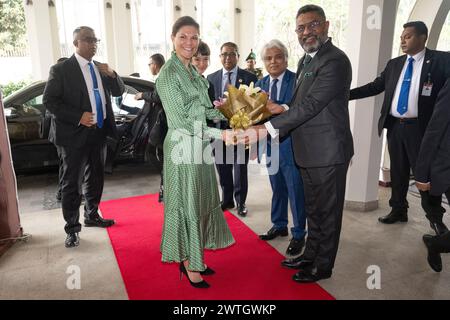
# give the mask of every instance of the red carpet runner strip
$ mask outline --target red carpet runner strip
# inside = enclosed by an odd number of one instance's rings
[[[203,277],[212,286],[206,290],[192,288],[185,276],[181,281],[177,264],[166,264],[161,262],[160,243],[163,221],[163,206],[157,202],[158,195],[145,196],[102,202],[101,207],[102,217],[116,220],[116,225],[108,229],[109,235],[127,291],[129,299],[134,300],[333,300],[332,296],[316,284],[298,284],[291,279],[295,271],[280,267],[283,256],[267,243],[263,241],[239,219],[227,212],[226,218],[236,242],[232,247],[217,251],[205,251],[205,263],[216,271],[216,275]]]

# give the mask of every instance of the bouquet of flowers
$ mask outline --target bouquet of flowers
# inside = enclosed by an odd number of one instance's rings
[[[247,129],[251,126],[256,124],[272,116],[270,112],[266,107],[268,100],[268,95],[259,88],[254,86],[253,81],[250,86],[242,85],[238,89],[230,84],[228,87],[228,91],[226,99],[223,99],[214,103],[218,110],[229,120],[230,126],[233,130]]]

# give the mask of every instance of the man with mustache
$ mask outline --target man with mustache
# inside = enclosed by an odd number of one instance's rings
[[[353,141],[350,129],[348,102],[352,73],[351,64],[345,53],[333,45],[328,35],[329,23],[322,8],[315,5],[307,5],[299,9],[296,19],[296,31],[299,42],[306,53],[299,63],[297,74],[297,82],[292,101],[287,105],[279,105],[269,101],[267,107],[273,114],[281,114],[262,126],[256,126],[257,135],[247,132],[249,138],[240,138],[252,144],[256,137],[261,140],[269,133],[273,139],[291,134],[295,159],[300,168],[304,186],[308,233],[304,253],[297,258],[282,261],[283,266],[300,270],[293,277],[294,281],[302,283],[313,282],[331,277],[338,249],[341,228],[346,182],[346,176],[350,161],[353,155]]]
[[[428,36],[428,30],[425,24],[420,21],[405,23],[401,39],[401,47],[405,55],[389,61],[383,72],[373,82],[351,90],[350,95],[350,100],[370,97],[385,92],[384,101],[378,126],[378,132],[381,137],[383,129],[387,129],[387,140],[391,163],[391,175],[392,193],[389,203],[392,208],[391,212],[386,216],[378,218],[380,223],[391,224],[408,221],[408,205],[407,196],[411,170],[415,171],[416,163],[422,139],[432,114],[437,97],[446,80],[450,75],[450,54],[428,49],[425,46]],[[439,210],[427,210],[427,216],[433,229],[438,235],[449,231],[442,221],[444,209],[439,206]]]

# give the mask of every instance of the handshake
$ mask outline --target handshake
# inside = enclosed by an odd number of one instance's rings
[[[255,125],[269,118],[274,115],[279,114],[285,111],[284,107],[277,104],[270,100],[267,93],[261,91],[260,87],[255,87],[252,82],[250,86],[242,85],[238,89],[231,85],[227,87],[226,98],[213,102],[217,109],[229,120],[230,126],[233,130],[227,130],[222,132],[222,139],[226,145],[233,145],[244,144],[247,146],[255,143],[267,136],[267,129],[262,125]]]
[[[266,138],[268,133],[266,127],[263,125],[255,125],[257,126],[252,126],[247,129],[227,130],[222,131],[222,139],[226,145],[234,145],[243,144],[247,146],[253,144],[254,144],[263,139]]]

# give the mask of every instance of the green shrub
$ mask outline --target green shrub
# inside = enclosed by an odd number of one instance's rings
[[[29,84],[26,80],[22,80],[18,82],[10,82],[5,85],[1,85],[1,89],[3,94],[3,97],[6,97],[11,94],[28,85]]]

